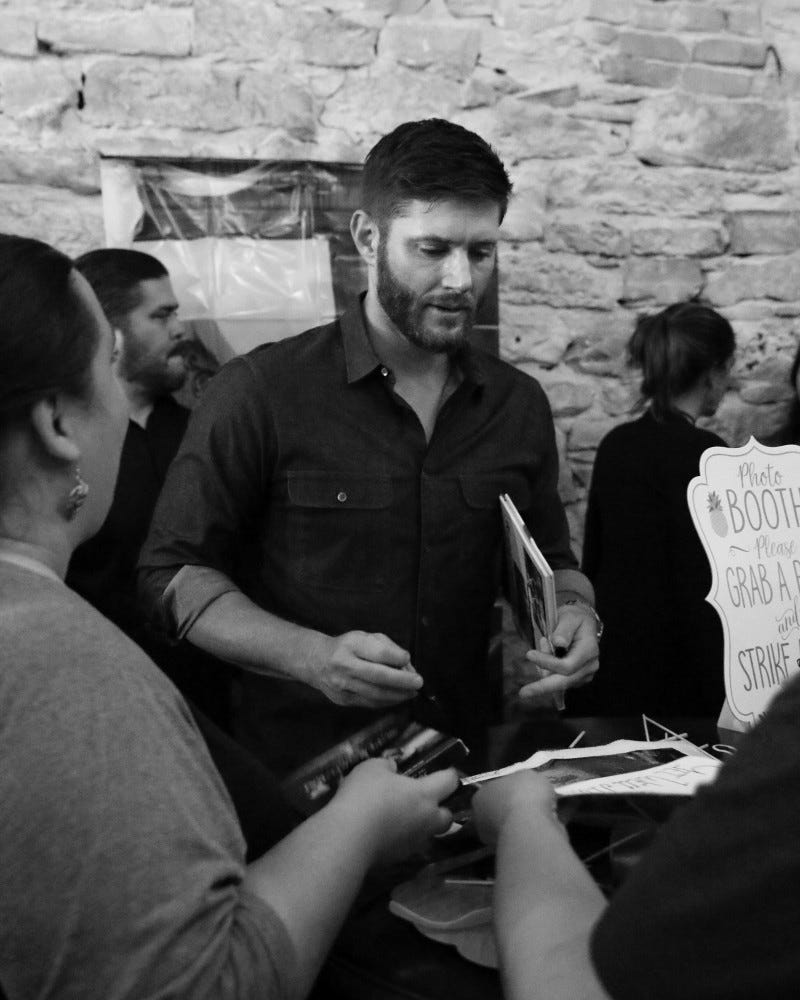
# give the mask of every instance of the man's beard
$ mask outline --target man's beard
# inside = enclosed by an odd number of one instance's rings
[[[124,342],[118,368],[119,376],[127,382],[136,383],[155,397],[164,396],[180,389],[186,380],[187,372],[185,363],[179,367],[170,367],[169,358],[178,355],[186,357],[185,347],[181,344],[177,345],[166,358],[161,356],[153,356],[146,353],[128,349],[128,345]]]
[[[379,243],[377,257],[377,298],[384,312],[397,329],[409,342],[422,349],[436,353],[455,353],[464,345],[474,324],[476,307],[472,292],[436,292],[420,298],[396,277],[388,260],[384,243]],[[453,311],[452,325],[447,324],[446,313],[438,313],[444,324],[438,327],[431,319],[438,311],[436,306]]]

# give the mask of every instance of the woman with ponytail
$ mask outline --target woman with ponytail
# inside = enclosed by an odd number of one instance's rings
[[[606,626],[600,644],[601,669],[591,687],[574,691],[569,708],[581,714],[628,715],[642,712],[655,717],[717,715],[724,699],[722,630],[716,611],[704,600],[712,582],[707,558],[692,522],[685,493],[690,480],[698,474],[701,454],[709,447],[726,445],[718,435],[697,426],[698,419],[714,415],[727,387],[736,345],[730,322],[712,309],[696,302],[679,303],[639,321],[628,345],[628,363],[642,371],[640,407],[647,407],[638,420],[616,427],[602,440],[595,460],[587,512],[583,568],[595,587],[598,611]]]

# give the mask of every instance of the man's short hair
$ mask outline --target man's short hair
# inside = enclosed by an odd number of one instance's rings
[[[108,248],[91,251],[75,259],[75,265],[92,287],[109,322],[116,327],[122,326],[128,313],[137,307],[141,300],[141,292],[138,286],[143,281],[163,278],[168,275],[166,268],[154,257],[143,252],[125,249]]]
[[[432,118],[402,124],[378,141],[366,157],[362,178],[362,206],[380,225],[401,212],[404,204],[412,200],[435,202],[447,199],[471,201],[489,201],[497,203],[501,222],[505,214],[512,186],[502,161],[492,147],[474,132],[443,119]]]

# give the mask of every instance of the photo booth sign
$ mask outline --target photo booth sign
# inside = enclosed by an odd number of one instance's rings
[[[712,567],[712,588],[706,599],[717,609],[722,621],[725,641],[724,674],[727,700],[719,723],[727,728],[746,729],[757,722],[780,687],[800,669],[800,446],[766,447],[752,438],[741,448],[714,447],[705,451],[700,461],[700,474],[689,483],[687,497],[693,520]]]

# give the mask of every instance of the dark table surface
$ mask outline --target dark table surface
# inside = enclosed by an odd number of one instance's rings
[[[388,911],[388,886],[379,881],[366,894],[345,927],[318,984],[313,1000],[434,1000],[457,997],[461,1000],[501,1000],[502,994],[498,972],[465,960],[451,947],[425,938],[413,925]],[[572,718],[554,714],[530,716],[494,728],[490,742],[490,766],[497,767],[525,759],[538,749],[566,748],[581,734],[581,746],[601,745],[617,739],[645,739],[642,717]],[[738,735],[716,729],[716,721],[704,717],[657,720],[699,746],[706,745],[713,754],[714,747],[735,745]],[[616,860],[623,866],[631,860],[622,851]],[[651,728],[650,739],[662,738],[657,728]],[[455,848],[467,851],[474,843]],[[397,880],[412,875],[407,869]]]

